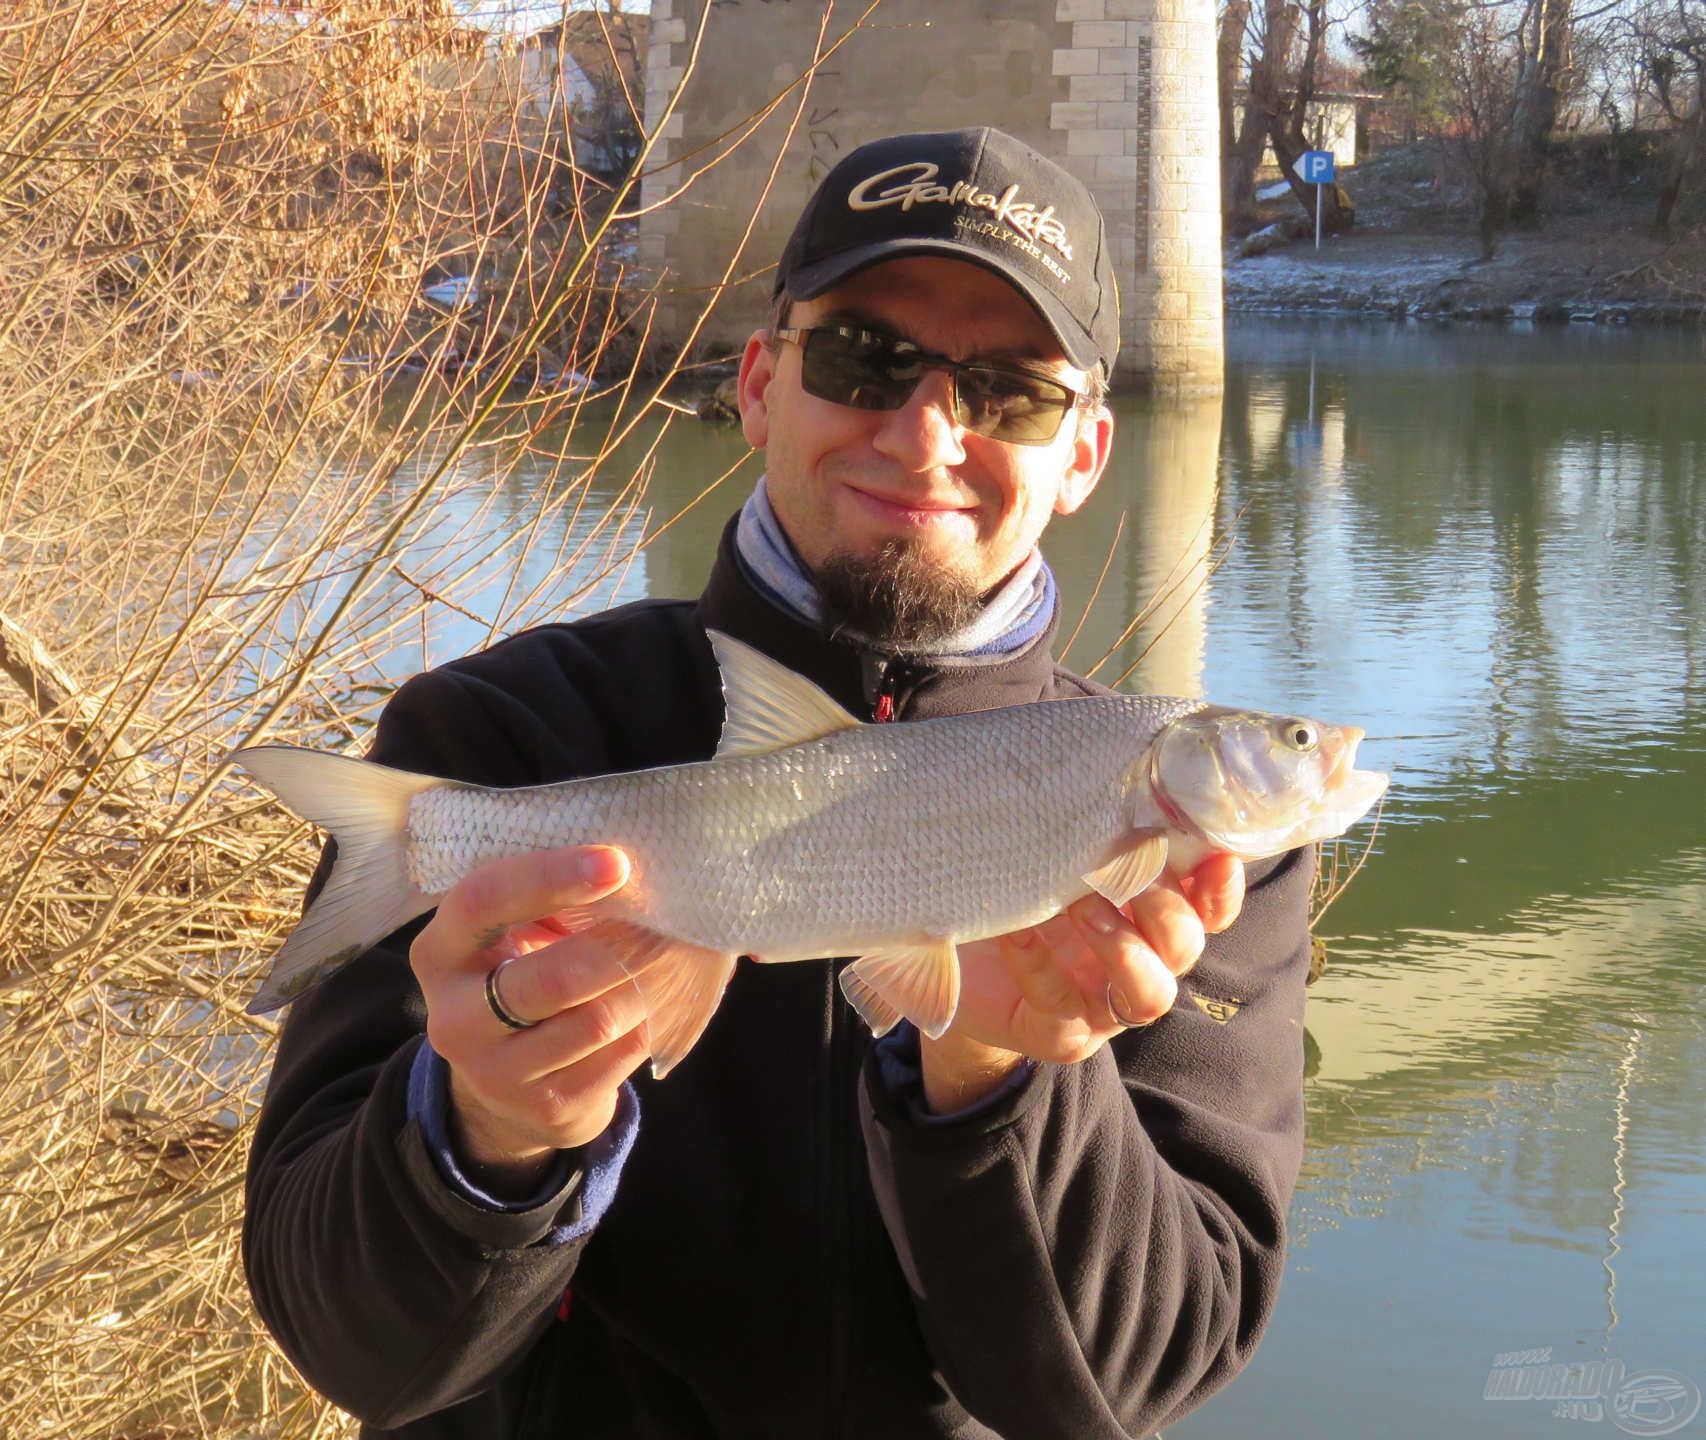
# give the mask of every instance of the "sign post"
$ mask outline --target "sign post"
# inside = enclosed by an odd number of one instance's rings
[[[1305,151],[1298,163],[1299,177],[1306,183],[1314,183],[1317,190],[1315,239],[1315,249],[1320,248],[1322,217],[1322,187],[1335,182],[1335,158],[1333,152],[1322,150]]]

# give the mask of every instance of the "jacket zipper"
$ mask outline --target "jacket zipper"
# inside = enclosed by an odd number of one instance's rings
[[[856,1268],[854,1262],[854,1212],[850,1192],[856,1170],[849,1157],[849,1127],[856,1122],[852,1098],[857,1084],[857,1033],[842,1013],[836,972],[830,972],[825,1023],[827,1060],[821,1120],[827,1143],[822,1170],[831,1220],[827,1270],[830,1276],[830,1348],[824,1435],[845,1435],[850,1420],[846,1404]],[[861,656],[863,689],[873,723],[893,721],[910,668],[902,658],[866,653]]]
[[[831,1219],[826,1270],[829,1282],[829,1344],[825,1418],[821,1433],[827,1437],[843,1435],[846,1422],[844,1401],[848,1372],[850,1287],[853,1268],[850,1258],[851,1232],[851,1207],[847,1196],[848,1168],[845,1152],[845,1052],[848,1048],[847,1023],[841,1018],[836,967],[830,967],[827,997],[827,1082],[823,1087],[825,1154],[826,1210]]]

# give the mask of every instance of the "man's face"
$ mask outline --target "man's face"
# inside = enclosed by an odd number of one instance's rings
[[[1044,445],[1014,445],[971,433],[953,420],[948,374],[929,370],[903,408],[889,412],[854,409],[808,395],[800,385],[801,352],[797,344],[768,345],[762,332],[748,341],[739,381],[743,428],[749,443],[766,450],[767,490],[776,515],[801,558],[816,572],[832,559],[869,562],[894,541],[983,594],[1000,585],[1030,553],[1052,514],[1076,511],[1090,494],[1107,460],[1113,426],[1106,411],[1067,414],[1054,440]],[[939,355],[1042,371],[1081,391],[1086,377],[1067,363],[1047,327],[1019,292],[982,266],[919,255],[868,268],[816,299],[796,304],[787,323],[799,329],[841,320],[900,337]]]

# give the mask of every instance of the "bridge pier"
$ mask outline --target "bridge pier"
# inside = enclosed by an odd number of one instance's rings
[[[862,3],[836,5],[825,40],[847,39],[817,70],[802,110],[792,85],[811,65],[825,7],[821,0],[724,0],[714,5],[694,72],[686,72],[706,0],[653,0],[646,82],[646,127],[663,129],[641,195],[650,212],[640,222],[640,264],[660,285],[656,333],[678,343],[693,335],[698,349],[736,349],[764,315],[772,264],[801,205],[822,175],[848,149],[885,133],[989,124],[1008,130],[1085,180],[1104,209],[1124,314],[1118,383],[1193,394],[1220,390],[1223,365],[1218,151],[1213,0],[955,0],[886,0],[849,35]],[[788,90],[774,114],[760,118],[766,104]]]

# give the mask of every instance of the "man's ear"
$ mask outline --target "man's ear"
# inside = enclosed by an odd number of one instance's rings
[[[774,376],[776,350],[769,342],[768,331],[755,331],[748,340],[742,358],[738,381],[738,402],[743,433],[749,444],[755,449],[762,449],[767,444],[769,427],[768,390]]]
[[[1054,507],[1055,513],[1070,514],[1078,510],[1092,494],[1110,457],[1113,438],[1113,418],[1106,405],[1098,405],[1095,409],[1077,418],[1069,465],[1058,491]]]

